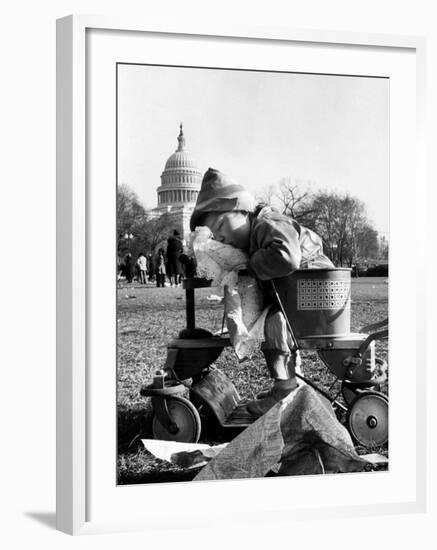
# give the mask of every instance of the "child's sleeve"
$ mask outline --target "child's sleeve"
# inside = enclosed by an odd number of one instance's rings
[[[285,276],[290,274],[294,271],[299,268],[301,261],[301,253],[298,230],[293,226],[292,222],[288,223],[282,221],[268,220],[263,220],[253,228],[253,238],[256,244],[257,250],[251,255],[249,263],[249,268],[256,276],[259,280],[268,280]]]

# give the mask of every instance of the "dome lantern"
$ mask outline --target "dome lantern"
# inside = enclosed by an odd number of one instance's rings
[[[180,125],[180,132],[178,138],[178,147],[176,151],[177,152],[179,152],[184,151],[185,147],[185,138],[183,132],[183,126],[181,122]]]
[[[197,165],[187,150],[185,149],[186,145],[182,121],[179,126],[178,145],[176,150],[167,160],[164,170],[161,175],[161,186],[157,188],[158,200],[158,207],[172,207],[194,206],[201,185],[202,174]]]

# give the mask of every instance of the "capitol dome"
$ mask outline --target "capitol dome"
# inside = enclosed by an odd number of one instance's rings
[[[197,166],[195,161],[191,157],[184,149],[180,151],[178,150],[170,156],[167,161],[165,167],[164,172],[177,169],[178,170],[182,168],[196,169],[197,171]]]
[[[180,124],[180,132],[178,138],[178,146],[176,150],[167,160],[164,170],[161,175],[161,186],[157,188],[158,200],[158,208],[163,207],[194,206],[201,184],[202,174],[194,160],[185,148],[185,139],[183,131],[182,124]]]

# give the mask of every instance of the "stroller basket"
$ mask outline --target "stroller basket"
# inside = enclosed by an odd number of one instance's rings
[[[347,268],[326,268],[324,269],[301,269],[288,276],[274,280],[275,287],[296,337],[301,338],[313,336],[336,336],[350,333],[351,312],[350,308],[351,300],[351,270]]]

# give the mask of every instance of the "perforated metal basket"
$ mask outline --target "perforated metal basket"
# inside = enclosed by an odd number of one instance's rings
[[[351,276],[351,270],[347,268],[331,268],[327,269],[304,269],[295,271],[292,275],[274,281],[276,288],[296,337],[303,337],[325,335],[338,335],[350,333]]]

